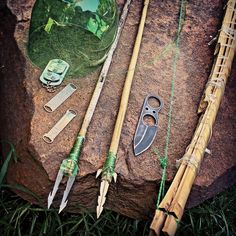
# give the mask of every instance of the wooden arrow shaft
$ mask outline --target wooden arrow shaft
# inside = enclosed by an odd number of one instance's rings
[[[141,18],[138,31],[136,38],[132,56],[128,70],[123,90],[118,114],[114,130],[110,147],[106,160],[103,166],[103,169],[98,172],[102,174],[102,181],[100,187],[100,194],[98,198],[97,213],[98,218],[103,210],[103,206],[105,202],[106,198],[107,190],[108,192],[109,185],[113,177],[116,182],[116,174],[114,170],[115,168],[116,157],[120,139],[121,133],[122,128],[126,112],[128,104],[129,96],[131,89],[135,68],[137,63],[138,55],[141,43],[147,12],[149,0],[145,0]],[[106,188],[103,187],[106,186]]]
[[[145,0],[141,18],[136,38],[132,56],[128,70],[123,90],[120,105],[118,114],[115,126],[109,151],[115,154],[116,155],[117,154],[122,128],[126,112],[128,104],[129,96],[131,89],[133,79],[138,57],[139,52],[143,34],[145,22],[146,19],[149,2],[149,0]]]
[[[95,110],[97,104],[107,76],[112,60],[113,55],[118,43],[124,24],[125,23],[129,7],[131,0],[127,0],[122,12],[122,14],[119,23],[116,36],[112,45],[108,53],[106,61],[105,61],[100,74],[94,91],[88,107],[79,133],[79,135],[85,137],[88,128]]]

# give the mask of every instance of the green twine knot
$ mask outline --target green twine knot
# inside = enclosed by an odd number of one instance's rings
[[[162,157],[161,159],[160,157],[160,165],[162,169],[166,168],[168,163],[167,158],[166,157]]]
[[[157,148],[153,148],[155,149],[153,150],[159,159],[161,168],[164,169],[166,168],[168,164],[168,160],[167,156],[162,156]]]

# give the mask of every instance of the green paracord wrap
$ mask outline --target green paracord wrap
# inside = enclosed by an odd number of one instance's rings
[[[102,176],[105,176],[108,180],[112,181],[111,180],[114,175],[115,171],[115,165],[117,156],[113,152],[109,152],[106,159],[102,172]]]
[[[76,176],[79,170],[78,165],[78,163],[77,165],[80,155],[82,146],[84,141],[84,137],[82,136],[78,136],[70,153],[67,159],[63,160],[62,164],[61,164],[60,168],[63,172],[65,176]]]

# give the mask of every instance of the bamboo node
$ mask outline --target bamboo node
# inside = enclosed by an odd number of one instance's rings
[[[194,171],[198,172],[200,165],[199,161],[197,161],[195,156],[193,155],[187,156],[189,155],[186,155],[181,158],[182,159],[176,160],[176,164],[177,168],[181,165],[180,164],[186,165],[193,169]]]
[[[225,5],[223,9],[225,9],[227,6],[228,9],[233,11],[234,13],[235,9],[233,6],[235,3],[236,5],[236,0],[229,0],[226,5]]]
[[[236,30],[230,27],[224,26],[222,26],[221,31],[225,33],[227,36],[229,38],[234,40],[236,37]]]
[[[217,97],[213,94],[208,94],[207,96],[209,101],[214,102],[215,102],[216,98]]]
[[[209,86],[213,86],[217,88],[221,88],[224,87],[225,83],[225,79],[222,77],[214,77],[210,80],[209,80],[206,86],[206,87]]]
[[[225,47],[234,48],[235,48],[235,45],[232,43],[221,43],[221,46]],[[232,40],[232,42],[233,42],[233,41]]]

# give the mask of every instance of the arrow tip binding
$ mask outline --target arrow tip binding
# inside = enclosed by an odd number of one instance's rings
[[[101,214],[103,210],[103,206],[106,200],[106,196],[109,186],[109,182],[106,180],[102,180],[100,187],[100,196],[98,198],[98,203],[96,211],[97,209],[97,217],[98,219]]]

